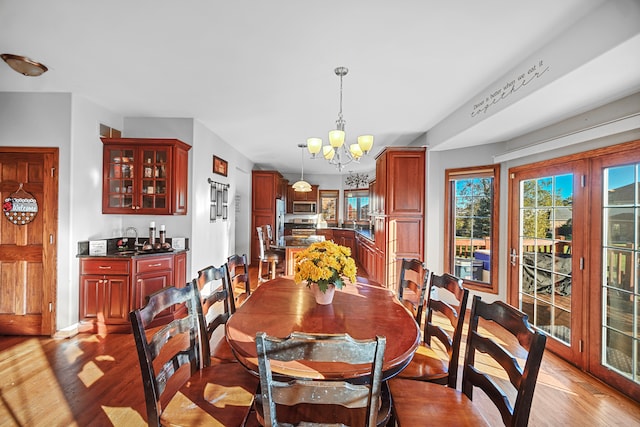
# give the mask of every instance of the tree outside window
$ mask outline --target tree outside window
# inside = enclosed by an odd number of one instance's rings
[[[499,165],[477,168],[451,169],[446,171],[446,217],[445,269],[450,273],[465,280],[466,284],[486,291],[497,292],[497,252]]]

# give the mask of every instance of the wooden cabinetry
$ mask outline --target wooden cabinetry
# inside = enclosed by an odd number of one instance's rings
[[[353,256],[357,255],[356,254],[356,249],[355,230],[348,230],[333,229],[333,238],[334,242],[342,246],[349,247]]]
[[[411,258],[424,259],[424,214],[426,149],[422,147],[387,147],[376,159],[376,178],[373,187],[374,212],[372,218],[375,231],[375,245],[381,258],[378,262],[375,279],[385,286],[395,288],[398,278],[402,258]]]
[[[128,314],[131,309],[130,300],[131,285],[130,280],[130,263],[128,259],[119,260],[107,259],[90,259],[80,259],[80,330],[102,333],[107,332],[107,324],[123,330],[129,330]]]
[[[312,190],[309,192],[297,192],[290,186],[287,187],[287,213],[293,213],[293,201],[307,201],[318,202],[318,194],[319,192],[318,185],[311,185]]]
[[[176,139],[107,138],[103,138],[103,214],[130,214],[183,215],[187,213],[188,171],[188,152],[191,147],[183,142]]]
[[[278,171],[252,171],[252,207],[251,236],[251,263],[257,263],[259,259],[259,243],[257,235],[256,228],[263,225],[270,224],[275,231],[276,225],[276,199],[283,199],[285,194],[283,184],[286,181]]]
[[[120,332],[129,332],[130,328],[128,315],[131,310],[145,305],[147,295],[168,286],[183,287],[186,282],[186,251],[176,254],[150,255],[131,258],[80,258],[80,322],[79,331],[97,333]],[[176,316],[176,310],[172,307],[166,311],[162,320]]]

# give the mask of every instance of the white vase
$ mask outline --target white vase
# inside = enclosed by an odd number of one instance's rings
[[[312,283],[311,286],[317,304],[324,305],[331,304],[334,296],[335,290],[335,286],[332,284],[328,285],[326,292],[321,291],[316,283]]]

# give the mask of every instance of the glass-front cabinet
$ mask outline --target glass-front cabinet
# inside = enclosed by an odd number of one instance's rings
[[[191,147],[179,140],[171,139],[103,138],[104,147],[103,194],[103,213],[124,214],[186,214],[187,175],[188,169],[188,151]]]

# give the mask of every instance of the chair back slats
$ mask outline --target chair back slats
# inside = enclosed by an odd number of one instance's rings
[[[468,290],[463,287],[463,280],[450,274],[446,273],[441,275],[430,274],[429,288],[427,299],[423,340],[427,344],[432,346],[432,338],[436,338],[445,348],[449,357],[449,363],[447,381],[447,386],[455,388],[457,384],[459,354],[468,297]],[[448,319],[453,330],[451,334],[434,321],[434,313],[438,313]]]
[[[397,292],[397,297],[403,305],[412,312],[419,326],[422,321],[423,308],[430,275],[429,271],[421,261],[417,259],[403,259],[401,264],[400,275]],[[413,295],[410,299],[405,293],[408,288]]]
[[[229,274],[226,262],[220,267],[209,266],[199,271],[198,276],[194,281],[199,289],[204,322],[204,326],[207,336],[203,343],[203,352],[206,356],[211,354],[211,346],[210,341],[215,331],[226,323],[233,312],[235,312],[235,306],[234,299],[231,293],[229,281]],[[210,362],[210,357],[204,357],[204,365],[208,366]]]
[[[144,307],[130,312],[131,325],[140,363],[145,394],[148,421],[150,425],[159,425],[163,404],[171,398],[165,396],[166,389],[175,390],[176,384],[169,387],[169,383],[177,383],[194,374],[201,366],[201,359],[199,311],[200,306],[197,288],[194,283],[190,283],[180,289],[173,287],[163,289],[146,297],[148,302]],[[148,339],[146,329],[152,323],[156,316],[167,308],[176,304],[185,304],[187,309],[187,316],[172,321],[157,330]],[[176,374],[187,370],[186,376]]]
[[[237,254],[233,254],[227,258],[227,262],[229,275],[230,289],[234,294],[238,292],[245,297],[240,301],[243,302],[251,293],[251,286],[250,277],[248,269],[248,263],[246,254],[239,255]]]
[[[331,335],[310,334],[295,332],[286,338],[269,337],[265,332],[257,332],[256,343],[260,376],[262,408],[264,423],[266,427],[285,425],[278,419],[276,405],[294,406],[300,404],[309,404],[338,405],[349,408],[366,408],[366,426],[373,426],[377,424],[382,382],[382,364],[386,342],[385,337],[377,337],[371,340],[355,340],[347,334]],[[343,381],[328,381],[294,378],[290,381],[275,380],[271,368],[271,360],[284,362],[291,361],[309,361],[327,363],[371,364],[371,374],[369,379],[362,384],[353,384]],[[302,425],[310,420],[300,420]]]
[[[505,425],[510,426],[526,426],[528,422],[535,386],[546,342],[546,336],[542,333],[533,329],[528,322],[528,316],[519,310],[501,301],[497,301],[490,304],[484,302],[477,296],[473,299],[463,374],[462,390],[469,398],[473,398],[473,387],[479,387],[489,397],[499,410]],[[518,342],[527,352],[525,364],[523,368],[515,356],[504,346],[497,341],[478,332],[479,318],[488,321],[493,321],[516,338]],[[511,402],[502,388],[492,381],[488,373],[482,372],[474,366],[476,351],[489,355],[505,370],[510,382],[517,391],[515,401]]]

